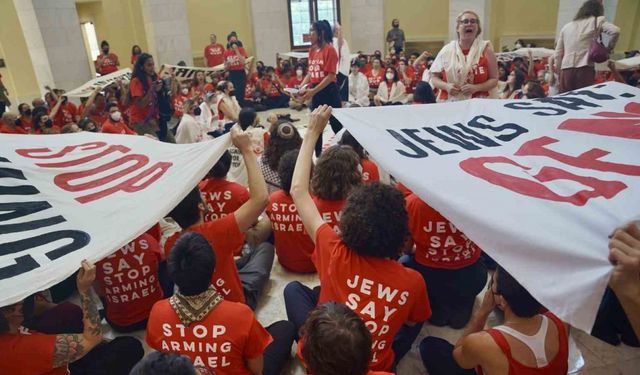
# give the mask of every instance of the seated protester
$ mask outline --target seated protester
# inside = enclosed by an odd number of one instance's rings
[[[448,325],[455,329],[463,328],[470,320],[476,297],[485,287],[487,278],[487,270],[480,258],[482,252],[478,246],[470,240],[448,220],[413,193],[405,198],[406,206],[409,217],[409,227],[411,236],[415,245],[415,253],[403,256],[399,261],[404,265],[419,272],[429,287],[429,300],[432,311],[430,323],[437,326],[444,326]]]
[[[89,118],[83,118],[78,122],[78,126],[82,131],[91,132],[98,132],[99,128],[96,122]]]
[[[313,175],[311,178],[311,189],[313,196],[313,200],[323,220],[333,229],[337,230],[339,226],[342,210],[348,196],[354,188],[362,183],[362,174],[360,170],[360,161],[356,152],[350,147],[345,147],[337,145],[329,148],[323,152],[317,160]]]
[[[424,81],[419,81],[416,85],[416,87],[414,91],[413,104],[431,104],[436,102],[436,97],[434,93],[430,84]]]
[[[302,139],[299,134],[297,129],[291,123],[279,121],[270,127],[269,134],[269,141],[262,156],[258,158],[258,163],[270,194],[282,188],[281,181],[277,172],[280,159],[285,153],[291,150],[298,149],[302,143]]]
[[[295,75],[292,75],[285,83],[286,88],[293,89],[300,89],[306,75],[307,74],[305,65],[301,63],[298,63],[295,68]],[[285,94],[289,95],[289,107],[296,110],[302,110],[307,104],[301,96],[288,93],[285,89]]]
[[[545,98],[546,95],[542,86],[538,81],[528,80],[522,89],[523,99],[528,99]]]
[[[205,96],[205,100],[199,105],[200,111],[200,115],[196,116],[196,120],[206,128],[208,132],[211,132],[222,129],[219,125],[218,102],[218,95],[214,92],[208,92]]]
[[[21,327],[44,334],[75,333],[83,333],[83,313],[82,308],[75,304],[68,301],[63,301],[59,303],[52,303],[51,289],[42,292],[38,292],[28,297],[23,300],[23,312],[24,320]],[[75,282],[73,275],[71,279]]]
[[[101,92],[102,88],[98,86],[94,90],[88,98],[81,98],[81,103],[78,109],[78,116],[80,119],[88,117],[100,124],[107,120],[108,116],[106,109],[107,100],[105,95]]]
[[[309,193],[309,178],[315,141],[324,128],[331,114],[331,107],[320,106],[312,114],[294,172],[291,194],[307,232],[316,245],[312,258],[318,272],[320,281],[320,291],[312,290],[298,282],[289,283],[284,290],[285,305],[289,319],[297,327],[301,327],[317,303],[332,301],[344,303],[361,317],[370,329],[375,343],[370,366],[372,370],[387,371],[400,361],[418,335],[423,322],[430,317],[430,309],[424,280],[416,271],[405,268],[394,260],[402,249],[408,229],[406,212],[402,195],[392,187],[377,183],[367,184],[356,187],[347,199],[339,225],[340,234],[336,233],[322,218]]]
[[[60,134],[60,127],[54,125],[53,121],[47,113],[45,109],[38,108],[33,115],[34,120],[32,130],[31,128],[30,134]]]
[[[424,365],[430,375],[495,374],[542,374],[565,375],[568,370],[568,327],[551,312],[540,314],[541,305],[509,274],[502,268],[498,267],[481,305],[455,346],[443,339],[431,336],[424,339],[420,344],[420,352]],[[504,324],[484,331],[488,316],[496,306],[504,312]]]
[[[373,343],[372,336],[367,327],[357,314],[343,304],[334,302],[327,302],[320,305],[312,311],[301,329],[302,334],[305,338],[304,346],[298,345],[298,353],[309,375],[322,375],[326,374],[337,375],[391,375],[386,372],[369,371],[368,367],[372,356],[371,349]]]
[[[195,104],[194,100],[188,99],[182,103],[182,109],[184,112],[177,127],[175,139],[177,144],[197,143],[211,139],[213,138],[209,135],[208,136],[209,129],[196,119],[201,115],[201,108]]]
[[[55,125],[61,128],[63,126],[69,123],[76,121],[76,116],[80,115],[78,114],[77,106],[73,103],[68,101],[68,97],[64,96],[64,90],[53,89],[49,91],[53,99],[52,105],[48,108],[52,108],[49,115],[53,120]],[[59,108],[54,112],[54,109],[57,107]],[[61,104],[58,106],[58,102]]]
[[[27,133],[29,132],[32,126],[32,110],[29,105],[30,104],[25,103],[21,103],[18,107],[19,116],[16,124],[20,127]]]
[[[306,72],[305,71],[305,66],[302,64],[297,64],[295,67],[295,75],[292,75],[285,83],[287,88],[299,88],[303,81],[305,77]]]
[[[385,78],[385,71],[382,65],[381,59],[378,57],[374,57],[371,62],[371,69],[365,72],[368,82],[370,91],[370,95],[374,95],[378,92],[378,87]]]
[[[522,91],[522,87],[524,84],[526,79],[525,74],[522,70],[518,69],[513,69],[509,75],[504,90],[500,94],[500,99],[521,99],[523,95]]]
[[[231,155],[227,149],[222,155],[218,161],[209,172],[205,179],[198,184],[203,204],[201,208],[201,212],[205,222],[216,220],[233,213],[249,200],[249,193],[245,187],[237,183],[226,180],[227,174],[230,168],[232,159]]]
[[[231,136],[234,146],[238,148],[245,162],[248,175],[250,196],[248,201],[234,212],[222,218],[208,222],[204,222],[199,206],[202,202],[200,192],[196,186],[168,215],[182,228],[182,232],[196,232],[202,234],[211,244],[218,260],[219,266],[211,277],[211,282],[222,296],[229,301],[245,303],[253,309],[257,306],[258,296],[269,278],[274,256],[273,245],[265,242],[258,245],[242,260],[240,269],[236,265],[234,255],[239,254],[245,241],[245,232],[250,229],[264,209],[268,199],[266,187],[259,170],[255,156],[251,149],[251,138],[247,132],[240,132],[235,126],[231,131]],[[170,251],[176,235],[165,242],[165,251]]]
[[[258,157],[264,153],[265,148],[268,144],[269,134],[265,129],[258,127],[259,121],[256,111],[252,108],[244,108],[240,111],[239,118],[239,124],[243,131],[248,132],[251,139],[251,147],[255,156]],[[233,146],[228,149],[232,156],[232,162],[230,170],[228,174],[229,180],[240,184],[246,187],[248,182],[247,177],[247,171],[244,164],[244,160],[241,156],[240,150]]]
[[[82,131],[78,126],[78,125],[74,123],[71,123],[64,126],[63,126],[60,132],[60,134],[66,134],[73,133],[77,133]]]
[[[351,135],[349,131],[345,131],[343,134],[341,139],[338,144],[340,145],[349,146],[354,150],[359,157],[362,170],[362,180],[364,183],[371,182],[380,182],[380,175],[379,170],[377,166],[374,162],[369,159],[364,149],[360,143]]]
[[[16,375],[67,375],[71,369],[71,374],[100,374],[127,375],[132,367],[143,357],[144,351],[140,342],[133,337],[119,337],[109,342],[103,342],[100,319],[97,308],[98,300],[91,286],[95,279],[96,270],[94,265],[82,260],[82,267],[78,273],[76,283],[82,307],[83,321],[83,329],[81,333],[44,334],[30,330],[22,326],[25,317],[24,304],[20,302],[0,308],[0,349],[5,359],[0,362],[0,373]]]
[[[167,353],[154,351],[144,357],[131,371],[129,375],[207,375],[211,373],[207,368],[203,367],[196,368],[188,357],[180,355],[176,353]]]
[[[367,77],[359,71],[359,63],[354,60],[351,64],[350,73],[348,78],[349,86],[349,94],[348,103],[350,107],[366,107],[370,105],[369,96],[369,85]]]
[[[178,287],[178,291],[171,298],[159,301],[154,305],[150,315],[145,340],[151,348],[163,352],[173,352],[189,357],[196,366],[205,366],[217,375],[235,375],[239,374],[256,375],[278,375],[289,357],[295,332],[290,322],[278,321],[266,329],[261,326],[250,309],[243,304],[225,299],[221,292],[210,282],[217,269],[226,265],[217,263],[216,251],[212,248],[207,238],[198,233],[185,233],[177,240],[170,253],[168,260],[169,275]]]
[[[171,102],[173,109],[173,117],[171,122],[172,124],[171,128],[175,127],[179,122],[181,118],[184,113],[183,104],[186,100],[191,99],[189,95],[189,86],[183,83],[180,84],[176,93],[172,96]]]
[[[266,211],[271,224],[275,241],[275,248],[279,263],[287,270],[298,273],[312,273],[317,272],[311,258],[314,249],[314,245],[305,230],[290,193],[291,181],[298,153],[297,149],[286,152],[280,159],[278,170],[278,174],[282,184],[282,189],[271,193]]]
[[[622,342],[626,345],[640,348],[640,221],[633,221],[617,229],[609,239],[609,260],[615,267],[610,279],[597,315],[591,334],[596,337],[612,345],[618,345]]]
[[[218,106],[218,117],[222,127],[231,122],[238,122],[238,118],[241,108],[235,96],[230,94],[235,90],[233,82],[229,81],[220,81],[217,86]]]
[[[395,68],[391,67],[386,69],[385,78],[380,84],[378,88],[377,93],[374,97],[374,102],[376,106],[389,105],[401,105],[406,103],[407,99],[405,86],[399,79],[398,73]]]
[[[416,79],[416,74],[413,67],[407,65],[406,59],[400,59],[398,63],[398,73],[399,81],[403,83],[405,87],[405,92],[407,95],[408,102],[413,93],[416,85],[419,80],[420,79]]]
[[[118,106],[114,103],[109,103],[106,108],[106,110],[109,115],[108,119],[102,124],[101,131],[102,133],[119,134],[137,135],[137,133],[125,124],[122,118],[122,114],[120,111]]]
[[[18,117],[14,113],[8,112],[4,112],[0,120],[0,134],[27,134],[27,132],[21,127],[16,124]]]
[[[284,85],[278,76],[277,76],[273,67],[266,67],[266,71],[260,82],[261,87],[266,96],[262,103],[269,109],[278,108],[287,108],[289,105],[289,96],[283,93]]]
[[[160,284],[158,271],[161,256],[160,245],[149,233],[144,233],[111,255],[96,264],[97,273],[96,280],[99,286],[98,290],[104,291],[104,302],[107,321],[116,332],[126,333],[145,329],[151,309],[154,303],[164,298]]]

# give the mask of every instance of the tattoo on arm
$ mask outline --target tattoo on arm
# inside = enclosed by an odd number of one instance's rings
[[[97,298],[92,287],[85,293],[80,294],[83,313],[84,329],[84,333],[87,334],[87,333],[94,336],[101,336],[102,333],[101,328],[101,319],[98,312],[97,305]]]
[[[80,334],[61,334],[56,336],[53,360],[53,367],[56,368],[61,367],[82,357],[85,353],[85,349],[82,342],[83,342],[82,338]]]

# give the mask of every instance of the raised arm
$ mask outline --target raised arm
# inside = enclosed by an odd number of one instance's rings
[[[247,170],[249,190],[250,196],[248,201],[235,211],[235,216],[239,229],[243,232],[250,228],[255,222],[266,206],[268,199],[268,193],[265,181],[258,165],[256,156],[253,151],[250,135],[248,132],[241,131],[238,126],[234,126],[231,130],[231,138],[234,145],[240,150]]]
[[[82,118],[88,117],[91,106],[93,105],[98,94],[101,90],[100,86],[96,87],[87,100],[83,109],[83,111],[80,115],[81,119]]]
[[[101,319],[98,313],[97,304],[98,299],[91,286],[95,279],[96,273],[96,269],[94,265],[84,260],[77,277],[77,287],[80,297],[83,314],[83,319],[84,329],[82,334],[60,334],[56,335],[53,363],[54,369],[75,361],[81,358],[102,341],[102,333],[100,323]]]
[[[529,48],[527,58],[528,56],[528,68],[527,72],[529,79],[533,79],[534,76],[535,78],[534,64],[535,66],[534,62],[533,53],[531,49],[530,50]]]
[[[297,159],[295,168],[292,179],[291,194],[296,206],[298,212],[306,230],[310,237],[315,243],[316,231],[324,222],[309,192],[309,186],[313,153],[317,139],[322,133],[331,115],[331,106],[323,105],[314,110],[310,116],[309,124]]]

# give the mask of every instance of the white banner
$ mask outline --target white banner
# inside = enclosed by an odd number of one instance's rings
[[[502,52],[496,53],[496,57],[498,61],[505,62],[511,61],[517,57],[527,58],[530,50],[534,59],[547,58],[553,56],[555,51],[553,49],[543,48],[538,48],[523,48],[510,52]]]
[[[169,74],[170,70],[174,70],[177,80],[187,80],[195,78],[196,73],[200,71],[204,72],[206,76],[213,77],[225,72],[225,67],[223,63],[214,67],[204,67],[182,66],[166,64],[163,64],[160,71],[161,73],[165,72]],[[251,56],[245,59],[245,68],[253,61],[254,57]]]
[[[617,83],[608,83],[553,97],[531,100],[472,100],[453,103],[335,110],[335,115],[372,155],[384,170],[388,171],[451,221],[514,276],[545,306],[571,324],[586,331],[591,330],[612,267],[608,261],[608,235],[611,230],[640,214],[640,89]]]
[[[93,91],[98,87],[102,89],[114,83],[119,80],[122,80],[126,82],[130,80],[132,72],[130,68],[125,68],[114,72],[91,80],[79,87],[70,91],[66,92],[64,95],[68,97],[86,97],[90,96]]]
[[[112,253],[151,227],[169,212],[205,175],[228,147],[230,138],[226,135],[215,140],[201,143],[177,145],[158,142],[147,137],[82,132],[74,134],[38,136],[0,135],[0,291],[0,307],[14,303],[33,293],[47,288],[65,279],[77,270],[83,258],[96,262]]]

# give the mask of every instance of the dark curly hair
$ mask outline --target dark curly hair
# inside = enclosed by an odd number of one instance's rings
[[[196,369],[188,357],[182,356],[176,353],[152,352],[137,363],[135,367],[131,370],[130,375],[197,375]]]
[[[574,18],[574,22],[575,21],[592,17],[598,17],[604,15],[604,8],[600,0],[586,0],[579,9]]]
[[[403,196],[401,192],[390,186],[378,183],[370,183],[354,188],[344,205],[339,227],[342,234],[342,240],[350,249],[363,256],[371,256],[383,258],[392,258],[398,255],[404,243],[408,230],[408,217]]]
[[[333,375],[338,374],[363,375],[368,372],[368,366],[372,356],[371,351],[372,341],[371,334],[360,317],[345,305],[335,302],[326,302],[313,310],[309,315],[304,325],[301,329],[301,333],[305,338],[305,344],[301,351],[302,357],[307,366],[308,372],[315,375]]]
[[[207,177],[214,178],[224,178],[228,173],[230,169],[232,161],[232,157],[229,151],[227,149],[213,167],[209,170]]]
[[[288,196],[290,192],[293,174],[299,151],[299,149],[287,151],[280,159],[277,170],[277,173],[281,181],[281,186]]]
[[[269,141],[263,155],[264,160],[269,167],[275,172],[278,168],[280,158],[287,152],[295,149],[299,149],[302,143],[302,139],[297,129],[290,122],[278,122],[270,126],[269,132],[270,134]]]
[[[362,183],[362,175],[359,168],[360,164],[360,159],[354,150],[350,147],[346,147],[337,145],[339,146],[333,146],[324,151],[318,159],[316,165],[311,181],[311,188],[314,195],[321,199],[330,200],[338,200],[345,199],[352,189]]]

